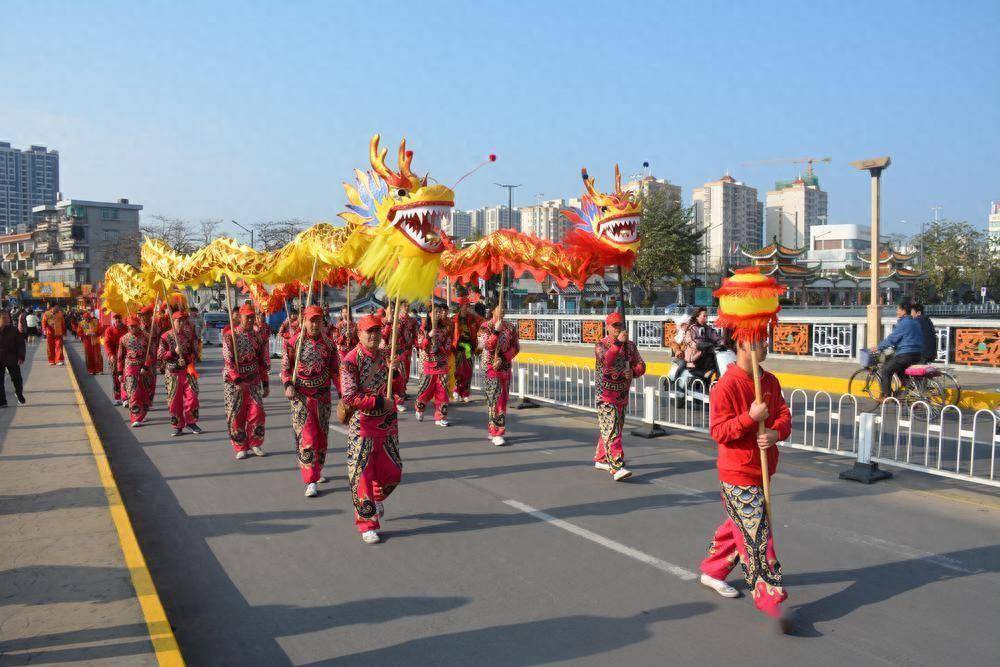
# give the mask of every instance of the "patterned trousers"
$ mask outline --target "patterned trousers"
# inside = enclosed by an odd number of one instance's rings
[[[444,374],[425,374],[421,380],[415,401],[415,410],[422,413],[433,398],[435,405],[435,420],[447,419],[448,410],[448,394],[445,384],[448,377]]]
[[[470,387],[473,374],[473,366],[471,360],[466,356],[464,348],[460,346],[454,353],[454,368],[455,390],[459,397],[464,398],[470,396]]]
[[[265,433],[265,413],[263,403],[263,389],[260,383],[243,383],[239,384],[224,382],[224,403],[230,439],[234,452],[245,451],[253,447],[259,447],[263,445]]]
[[[168,407],[171,425],[176,429],[181,429],[191,424],[196,424],[199,417],[199,390],[198,379],[184,371],[184,372],[176,374],[168,372],[165,376],[165,386],[167,393]]]
[[[132,422],[142,422],[145,418],[150,404],[149,391],[150,381],[149,376],[143,375],[124,375],[123,382],[124,401],[129,410],[129,417]]]
[[[511,378],[510,373],[502,373],[495,377],[491,377],[488,373],[483,380],[483,386],[488,412],[488,432],[490,436],[503,436],[505,432],[505,424],[510,382]]]
[[[380,529],[376,503],[384,501],[400,482],[402,474],[402,463],[398,446],[398,434],[393,433],[396,420],[396,412],[383,417],[382,428],[375,430],[382,435],[361,435],[360,413],[356,413],[352,416],[349,427],[347,457],[348,479],[355,508],[355,521],[359,532]]]
[[[593,461],[608,464],[612,475],[623,467],[625,463],[622,442],[622,437],[625,413],[625,406],[604,402],[597,402],[599,436]]]
[[[328,446],[328,435],[331,412],[330,392],[328,388],[320,397],[306,395],[299,393],[290,401],[291,413],[291,422],[303,484],[318,483],[324,465]]]
[[[113,400],[122,400],[122,377],[113,361],[112,362],[112,368]],[[113,356],[109,355],[112,360]]]
[[[707,554],[700,567],[702,573],[723,581],[739,561],[742,566],[746,582],[751,593],[756,607],[765,614],[776,618],[780,616],[780,605],[788,596],[783,586],[780,565],[775,554],[773,537],[764,508],[764,497],[762,487],[734,485],[722,482],[722,497],[727,517],[716,530]]]

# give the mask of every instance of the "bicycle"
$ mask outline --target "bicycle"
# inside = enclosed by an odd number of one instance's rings
[[[892,396],[908,406],[918,402],[923,402],[928,405],[934,417],[948,405],[958,405],[961,399],[961,387],[957,380],[951,373],[929,364],[915,364],[905,370],[906,381],[902,384],[895,374],[891,380]],[[891,352],[885,351],[875,355],[863,349],[862,360],[863,367],[851,375],[848,386],[848,394],[862,394],[879,403],[882,399],[881,390],[882,368],[887,360],[891,356]]]

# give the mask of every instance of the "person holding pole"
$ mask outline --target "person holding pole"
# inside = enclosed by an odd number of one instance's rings
[[[268,367],[269,355],[255,326],[255,312],[252,305],[244,304],[238,311],[240,322],[235,328],[228,326],[222,331],[222,346],[224,366],[224,402],[230,439],[237,460],[246,459],[248,450],[257,456],[266,456],[262,448],[265,434],[265,413],[263,401],[269,394]]]
[[[427,404],[433,399],[435,404],[435,425],[449,427],[448,414],[449,405],[447,383],[449,360],[452,350],[451,332],[447,329],[448,319],[444,309],[434,307],[433,301],[431,311],[424,328],[419,332],[417,346],[420,350],[420,357],[423,367],[423,376],[417,391],[415,402],[415,419],[422,422]]]
[[[505,424],[511,374],[511,366],[513,359],[519,352],[519,339],[517,325],[504,319],[505,311],[501,301],[494,310],[492,318],[481,325],[478,335],[478,344],[482,351],[481,358],[482,367],[485,371],[483,386],[488,412],[488,433],[493,446],[505,446]]]
[[[317,484],[327,480],[321,475],[326,456],[331,409],[331,386],[339,371],[339,358],[335,345],[323,332],[323,309],[319,306],[311,305],[305,308],[303,330],[284,340],[284,352],[282,357],[281,374],[285,397],[289,400],[291,409],[291,422],[302,479],[305,486],[305,497],[319,496]],[[299,336],[304,336],[300,345]]]
[[[473,365],[472,361],[475,355],[479,354],[477,336],[483,321],[470,309],[470,299],[464,295],[457,298],[458,310],[452,321],[453,328],[451,345],[454,356],[454,378],[455,382],[453,398],[457,401],[468,402],[470,398],[470,390],[473,373]]]
[[[116,366],[122,379],[124,405],[127,407],[132,428],[138,428],[144,423],[151,400],[149,394],[151,383],[149,379],[151,375],[152,359],[148,335],[139,317],[134,315],[125,320],[129,330],[118,341]]]
[[[358,324],[360,343],[344,357],[341,363],[342,401],[351,413],[348,422],[348,479],[355,508],[355,522],[365,544],[375,544],[379,542],[380,519],[384,516],[384,501],[401,481],[402,463],[399,451],[397,412],[392,397],[387,398],[388,368],[387,360],[380,348],[383,321],[376,314],[362,317]]]
[[[129,331],[123,322],[120,314],[112,313],[112,322],[104,329],[103,344],[111,368],[113,396],[114,405],[122,405],[122,382],[121,373],[117,363],[118,349],[121,338]]]
[[[596,390],[598,395],[597,406],[599,436],[594,458],[594,468],[609,472],[614,481],[622,481],[633,474],[626,468],[622,440],[625,414],[632,380],[645,374],[646,367],[635,343],[629,340],[624,318],[621,312],[616,311],[608,315],[605,320],[607,335],[595,345]]]
[[[193,370],[198,353],[198,349],[193,329],[189,325],[189,316],[186,310],[181,309],[172,314],[172,330],[163,333],[160,339],[157,352],[158,367],[165,376],[165,384],[171,425],[174,430],[172,436],[182,436],[187,427],[194,434],[201,434],[202,430],[197,424],[199,416],[199,390],[197,374]]]

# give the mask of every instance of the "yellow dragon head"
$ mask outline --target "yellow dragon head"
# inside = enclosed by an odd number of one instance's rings
[[[585,167],[581,171],[586,193],[582,198],[582,205],[561,211],[580,231],[591,234],[599,242],[618,252],[637,252],[640,243],[639,234],[639,224],[642,213],[642,206],[634,192],[621,189],[621,177],[618,165],[615,165],[615,186],[613,191],[607,194],[597,191],[595,187],[595,179],[589,176]]]

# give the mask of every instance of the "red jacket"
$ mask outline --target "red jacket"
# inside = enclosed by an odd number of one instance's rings
[[[753,377],[736,364],[731,364],[712,390],[710,396],[710,435],[718,443],[718,456],[717,463],[719,479],[724,482],[740,485],[762,485],[760,450],[756,442],[759,425],[749,417],[749,409],[755,398]],[[779,440],[787,440],[791,431],[791,415],[781,393],[781,386],[774,374],[761,370],[761,388],[764,401],[768,406],[769,416],[765,423],[766,427],[777,431]],[[778,453],[777,446],[768,450],[768,471],[773,475],[777,467]]]

